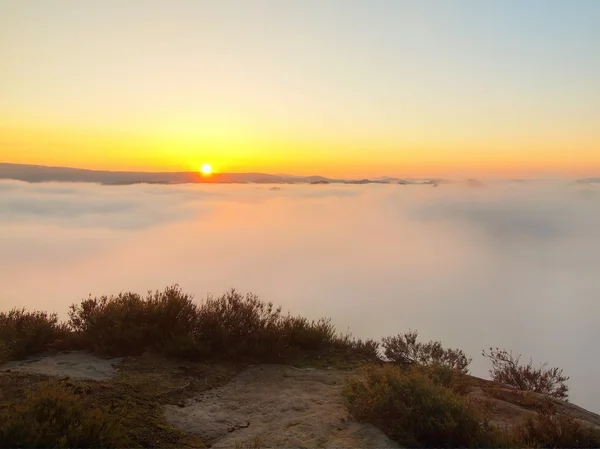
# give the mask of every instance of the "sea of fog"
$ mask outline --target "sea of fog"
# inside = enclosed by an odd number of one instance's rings
[[[315,318],[329,315],[340,331],[349,330],[358,337],[378,337],[416,329],[423,339],[440,339],[446,346],[462,348],[473,357],[472,373],[486,377],[489,363],[480,352],[490,346],[512,349],[535,361],[561,366],[570,377],[572,403],[600,412],[600,360],[596,355],[600,337],[600,186],[575,184],[566,181],[504,182],[477,189],[459,185],[353,185],[267,186],[263,185],[105,186],[90,184],[30,184],[3,180],[0,184],[0,309],[19,307],[48,310],[66,318],[69,305],[89,296],[132,290],[142,293],[176,283],[199,298],[233,289],[255,293],[293,313]]]

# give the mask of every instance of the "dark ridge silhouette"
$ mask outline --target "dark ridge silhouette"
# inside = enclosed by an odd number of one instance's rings
[[[212,184],[225,183],[288,184],[329,184],[333,183],[344,184],[386,184],[394,182],[403,184],[422,183],[422,180],[410,181],[387,177],[383,178],[354,180],[328,178],[321,176],[294,176],[282,174],[277,175],[262,173],[215,173],[209,176],[204,176],[197,172],[142,172],[97,170],[5,163],[0,163],[0,179],[10,179],[34,183],[39,182],[89,182],[110,185],[129,185],[142,183],[153,184],[174,184],[197,183]]]

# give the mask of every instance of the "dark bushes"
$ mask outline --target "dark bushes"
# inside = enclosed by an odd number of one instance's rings
[[[486,436],[476,414],[469,408],[462,398],[449,389],[435,383],[431,378],[417,368],[405,369],[389,365],[373,366],[365,370],[364,377],[356,377],[349,380],[345,388],[344,393],[350,411],[357,420],[371,423],[382,430],[391,438],[408,447],[454,447],[475,446],[483,443]]]
[[[71,306],[69,325],[88,349],[108,355],[138,355],[148,350],[170,355],[192,358],[225,357],[239,360],[276,361],[299,352],[317,352],[327,350],[344,350],[365,357],[376,357],[378,344],[370,340],[362,341],[336,335],[335,328],[328,319],[310,321],[302,317],[282,315],[281,310],[251,294],[243,295],[233,290],[219,297],[209,297],[199,305],[195,303],[192,296],[184,294],[178,286],[172,286],[161,292],[149,293],[145,298],[133,293],[124,293],[110,297],[90,298],[77,305]]]
[[[334,346],[342,349],[355,355],[363,358],[363,360],[372,361],[381,361],[379,351],[380,344],[378,341],[371,339],[367,339],[353,338],[349,336],[338,337],[334,343]]]
[[[413,365],[432,366],[437,365],[446,367],[464,374],[468,373],[468,366],[472,360],[462,350],[456,349],[444,349],[440,341],[431,341],[424,343],[417,341],[418,334],[415,330],[404,333],[393,337],[386,337],[382,339],[382,345],[384,349],[384,354],[389,360],[402,367],[406,368]]]
[[[272,357],[283,344],[279,340],[284,336],[280,334],[282,317],[280,308],[274,308],[273,304],[260,301],[257,296],[249,294],[244,296],[232,290],[218,298],[209,297],[198,309],[197,327],[193,330],[198,342],[204,346],[206,351],[214,355],[220,354],[226,357],[257,357],[261,359]]]
[[[351,378],[345,386],[344,393],[349,410],[356,419],[373,424],[387,434],[391,438],[408,447],[481,447],[600,448],[600,430],[585,425],[571,416],[557,413],[555,400],[548,398],[535,402],[537,413],[516,427],[505,429],[496,427],[490,423],[490,416],[481,410],[477,411],[477,406],[444,385],[445,381],[428,367],[417,365],[405,369],[389,364],[367,367],[362,377]]]
[[[551,401],[548,401],[543,409],[538,412],[535,418],[528,418],[526,422],[518,426],[513,430],[512,439],[519,447],[564,448],[596,448],[600,447],[600,438],[599,431],[594,431],[581,425],[577,420],[570,416],[558,414],[554,405]]]
[[[68,329],[64,324],[60,324],[56,315],[38,311],[30,312],[23,310],[14,309],[8,312],[0,312],[0,362],[12,359],[18,359],[47,350],[63,341],[68,337]]]
[[[122,293],[116,296],[103,296],[99,298],[90,298],[77,305],[72,305],[69,314],[69,325],[77,334],[85,347],[99,353],[111,355],[138,355],[149,349],[160,351],[164,348],[172,347],[175,340],[184,345],[188,344],[197,325],[198,315],[198,308],[190,295],[184,294],[178,286],[172,286],[161,292],[151,292],[144,298],[134,293]]]
[[[107,448],[126,447],[130,444],[126,430],[117,417],[118,413],[109,409],[90,406],[85,399],[85,395],[74,386],[54,381],[48,381],[27,394],[25,398],[11,404],[0,410],[0,447],[21,448],[78,448],[101,447]]]
[[[431,379],[434,384],[447,388],[459,394],[465,394],[468,390],[468,382],[462,373],[442,365],[415,365],[409,368],[420,372]]]
[[[489,372],[493,380],[526,391],[531,391],[566,401],[568,397],[568,387],[565,382],[569,380],[569,377],[563,375],[563,370],[556,367],[552,368],[548,368],[546,362],[539,367],[534,367],[531,358],[527,365],[520,365],[520,355],[515,358],[512,353],[505,350],[494,349],[490,348],[490,353],[482,352],[483,356],[490,359],[492,363],[492,368]]]
[[[286,345],[293,347],[297,347],[304,350],[317,350],[326,346],[332,346],[337,338],[335,330],[329,319],[321,319],[316,322],[312,322],[303,317],[298,317],[288,316],[282,320],[280,328],[282,337]]]

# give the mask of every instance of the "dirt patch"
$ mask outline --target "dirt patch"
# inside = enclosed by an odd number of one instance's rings
[[[185,399],[192,397],[201,392],[224,385],[245,367],[234,363],[205,363],[165,358],[148,354],[141,357],[133,357],[125,358],[118,366],[119,375],[115,380],[126,385],[130,388],[141,389],[158,401],[163,404],[179,405],[184,403]]]
[[[25,360],[8,362],[0,367],[3,370],[7,370],[59,377],[70,377],[74,379],[80,379],[95,380],[99,381],[108,379],[118,374],[115,368],[122,360],[118,358],[101,358],[85,352],[75,351],[74,352],[62,353],[29,358]]]
[[[341,390],[346,379],[354,373],[348,371],[319,369],[298,369],[287,366],[262,365],[250,367],[239,374],[230,382],[218,388],[206,391],[188,400],[181,406],[166,405],[165,410],[166,420],[172,425],[186,432],[198,434],[214,448],[249,447],[344,447],[350,448],[384,447],[400,447],[373,426],[357,423],[350,418],[344,406]]]

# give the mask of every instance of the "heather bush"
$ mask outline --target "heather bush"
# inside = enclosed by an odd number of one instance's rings
[[[355,355],[371,361],[380,361],[380,357],[379,350],[380,344],[378,341],[371,339],[358,339],[350,338],[346,339],[338,337],[339,345],[349,352]]]
[[[7,345],[4,341],[0,340],[0,364],[4,363],[10,359],[10,357],[9,350]]]
[[[196,327],[197,307],[191,296],[183,293],[177,285],[167,288],[163,291],[149,292],[145,298],[135,293],[122,293],[116,296],[104,296],[85,300],[78,304],[71,306],[69,314],[69,325],[79,336],[85,347],[96,352],[109,355],[138,355],[147,350],[160,350],[164,347],[171,347],[174,340],[184,344]]]
[[[569,389],[565,382],[569,380],[569,377],[563,375],[563,370],[557,367],[547,368],[548,363],[545,363],[538,367],[534,367],[531,358],[527,365],[520,364],[520,356],[514,357],[510,351],[495,349],[490,348],[490,353],[482,352],[483,356],[490,359],[492,363],[492,368],[489,372],[494,381],[515,387],[521,390],[539,393],[555,398],[567,401]]]
[[[282,317],[280,308],[275,308],[272,303],[261,302],[258,297],[252,294],[242,295],[233,289],[218,298],[210,297],[198,308],[197,326],[194,331],[197,338],[204,345],[211,354],[229,357],[253,357],[262,358],[272,356],[276,353],[280,343],[280,325]]]
[[[410,368],[419,372],[430,378],[434,384],[450,389],[459,394],[465,394],[468,389],[468,382],[462,372],[460,372],[443,365],[434,364],[432,365],[414,365]]]
[[[282,339],[285,345],[306,350],[316,350],[326,346],[331,346],[336,339],[336,334],[335,329],[329,319],[321,319],[316,322],[307,319],[303,317],[297,317],[287,316],[281,322],[280,326]]]
[[[598,430],[595,431],[582,425],[579,421],[570,416],[558,414],[554,405],[551,401],[547,401],[543,409],[538,412],[535,418],[529,418],[522,424],[513,429],[511,437],[512,441],[517,445],[521,447],[560,448],[596,448],[600,447],[600,435]]]
[[[213,357],[258,361],[278,361],[299,353],[313,353],[330,350],[343,350],[364,357],[376,357],[378,344],[371,340],[357,340],[337,335],[329,319],[310,321],[305,318],[282,314],[281,310],[251,294],[242,295],[233,289],[218,297],[210,297],[197,305],[191,296],[185,294],[176,285],[159,292],[151,292],[145,297],[132,293],[86,299],[79,304],[71,306],[69,326],[84,347],[98,353],[110,355],[138,355],[148,350],[168,355],[196,359]]]
[[[86,402],[84,393],[72,385],[68,385],[54,381],[49,381],[40,385],[20,400],[9,403],[3,402],[0,411],[0,447],[9,448],[78,448],[101,447],[108,448],[131,447],[126,431],[115,412],[106,408],[91,406]]]
[[[417,368],[405,369],[389,364],[367,367],[363,376],[351,378],[345,386],[344,393],[349,410],[356,419],[373,424],[399,443],[411,447],[456,447],[475,446],[485,443],[487,436],[477,416],[462,398],[448,388],[436,384],[432,379]]]
[[[212,354],[217,354],[238,359],[248,358],[260,361],[277,361],[298,353],[315,353],[326,350],[343,350],[364,356],[373,349],[374,342],[353,339],[337,335],[334,327],[328,318],[310,322],[307,318],[281,314],[281,308],[275,308],[272,303],[265,303],[253,294],[242,295],[234,290],[230,291],[218,298],[210,297],[199,307],[195,338],[202,343],[205,350]]]
[[[0,362],[7,360],[24,358],[31,355],[45,351],[59,344],[67,338],[68,330],[64,324],[60,324],[56,315],[38,311],[30,312],[23,310],[14,309],[8,312],[0,312]]]
[[[392,362],[404,368],[414,365],[418,365],[429,366],[438,365],[446,367],[464,374],[468,373],[468,366],[472,360],[461,349],[444,349],[440,341],[430,341],[426,343],[417,341],[418,335],[417,331],[411,331],[391,337],[386,337],[382,339],[382,345],[384,349],[384,355]]]

